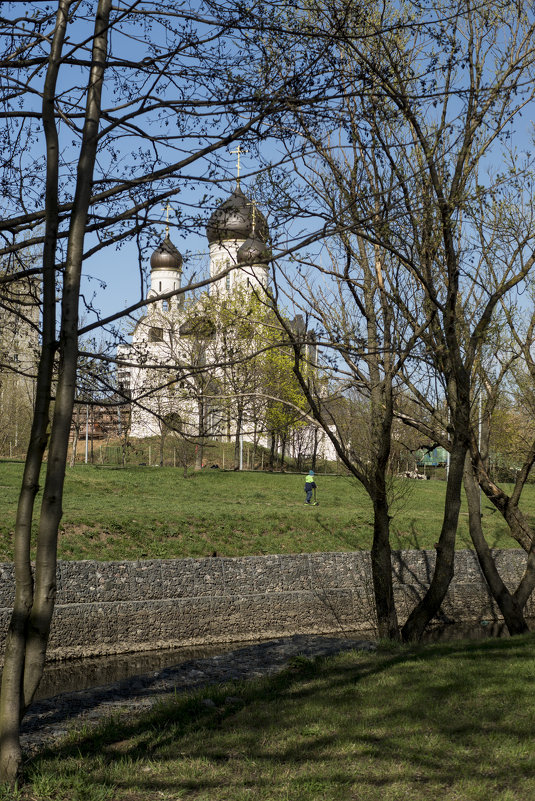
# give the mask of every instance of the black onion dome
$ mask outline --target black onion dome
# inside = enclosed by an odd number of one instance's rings
[[[242,244],[237,253],[237,260],[238,264],[247,264],[251,265],[260,264],[267,264],[271,257],[270,251],[266,244],[254,234]]]
[[[180,253],[171,241],[168,234],[167,234],[164,240],[160,243],[151,256],[150,264],[152,270],[181,270],[183,261]]]
[[[207,224],[206,231],[209,244],[236,239],[246,239],[251,235],[253,227],[253,203],[244,194],[238,185],[227,200],[222,203],[212,214]],[[268,237],[268,228],[266,219],[256,207],[254,211],[255,233],[261,241],[266,241]]]

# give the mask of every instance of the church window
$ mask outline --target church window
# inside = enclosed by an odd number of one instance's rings
[[[227,275],[226,278],[226,290],[229,291],[231,287],[231,279],[230,275]]]
[[[163,328],[157,327],[151,327],[149,330],[149,342],[163,342]]]
[[[168,300],[164,300],[162,303],[162,308],[165,312],[169,310],[169,302]]]
[[[160,280],[159,285],[159,292],[163,291],[162,290],[162,283]]]

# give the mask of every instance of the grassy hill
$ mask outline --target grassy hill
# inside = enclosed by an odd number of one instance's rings
[[[349,477],[322,475],[317,476],[319,507],[304,506],[303,476],[297,474],[229,472],[208,469],[184,478],[181,469],[148,467],[111,468],[102,466],[80,465],[67,471],[62,528],[59,543],[59,557],[63,559],[129,559],[199,557],[216,554],[224,556],[368,549],[371,544],[373,520],[371,505],[361,486]],[[438,481],[416,482],[401,479],[394,486],[392,541],[394,548],[432,548],[439,536],[446,483]],[[0,462],[0,561],[11,561],[13,554],[13,535],[16,505],[22,472],[22,463]],[[484,504],[484,524],[493,547],[515,547],[501,518],[488,504]],[[465,510],[460,520],[458,548],[470,547]],[[535,515],[535,489],[531,486],[526,489],[525,510]]]

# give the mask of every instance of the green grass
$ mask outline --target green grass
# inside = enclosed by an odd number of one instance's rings
[[[184,479],[180,469],[145,467],[115,468],[84,465],[67,470],[64,500],[64,513],[59,541],[59,557],[63,559],[126,559],[199,557],[211,555],[215,551],[222,556],[370,549],[374,519],[370,501],[358,483],[344,476],[317,476],[319,507],[304,506],[303,476],[294,474],[240,473],[207,470]],[[394,548],[433,548],[440,532],[446,483],[438,481],[419,482],[403,481],[396,486],[397,501],[393,504],[392,543]],[[22,472],[22,464],[0,461],[0,561],[10,561],[13,556],[13,535],[16,506]],[[501,516],[485,503],[484,524],[492,547],[514,547]],[[469,547],[467,518],[464,512],[460,519],[458,547]],[[535,487],[526,488],[525,510],[535,516]]]
[[[20,793],[20,801],[179,801],[436,801],[526,801],[535,797],[535,753],[532,743],[535,720],[535,658],[533,636],[509,640],[446,644],[416,648],[385,647],[375,655],[351,653],[315,662],[300,658],[283,675],[258,681],[208,689],[194,695],[180,696],[150,714],[121,724],[112,720],[98,730],[75,735],[26,766],[29,783]]]

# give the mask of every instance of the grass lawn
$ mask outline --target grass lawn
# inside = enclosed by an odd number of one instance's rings
[[[208,689],[194,695],[180,696],[144,717],[120,725],[114,720],[98,730],[69,736],[68,742],[33,760],[27,767],[29,782],[17,796],[0,794],[2,801],[172,801],[436,801],[526,801],[535,798],[535,751],[532,744],[535,719],[535,640],[529,636],[505,640],[446,644],[415,648],[386,646],[374,655],[351,653],[315,663],[298,657],[288,671],[274,678]]]
[[[67,470],[62,527],[59,542],[59,558],[105,560],[210,556],[215,551],[222,556],[355,550],[371,548],[373,518],[370,501],[358,483],[345,476],[317,476],[319,507],[304,506],[303,476],[294,474],[240,473],[207,470],[184,479],[180,469],[145,467],[115,468],[84,465]],[[392,527],[393,548],[432,548],[440,533],[445,487],[445,482],[400,480],[395,484]],[[15,513],[22,472],[21,463],[0,462],[0,561],[10,561],[13,556],[13,536]],[[515,547],[501,518],[488,504],[484,504],[484,524],[492,547]],[[458,548],[469,547],[466,509],[460,519]],[[535,517],[535,487],[527,486],[524,509]]]

